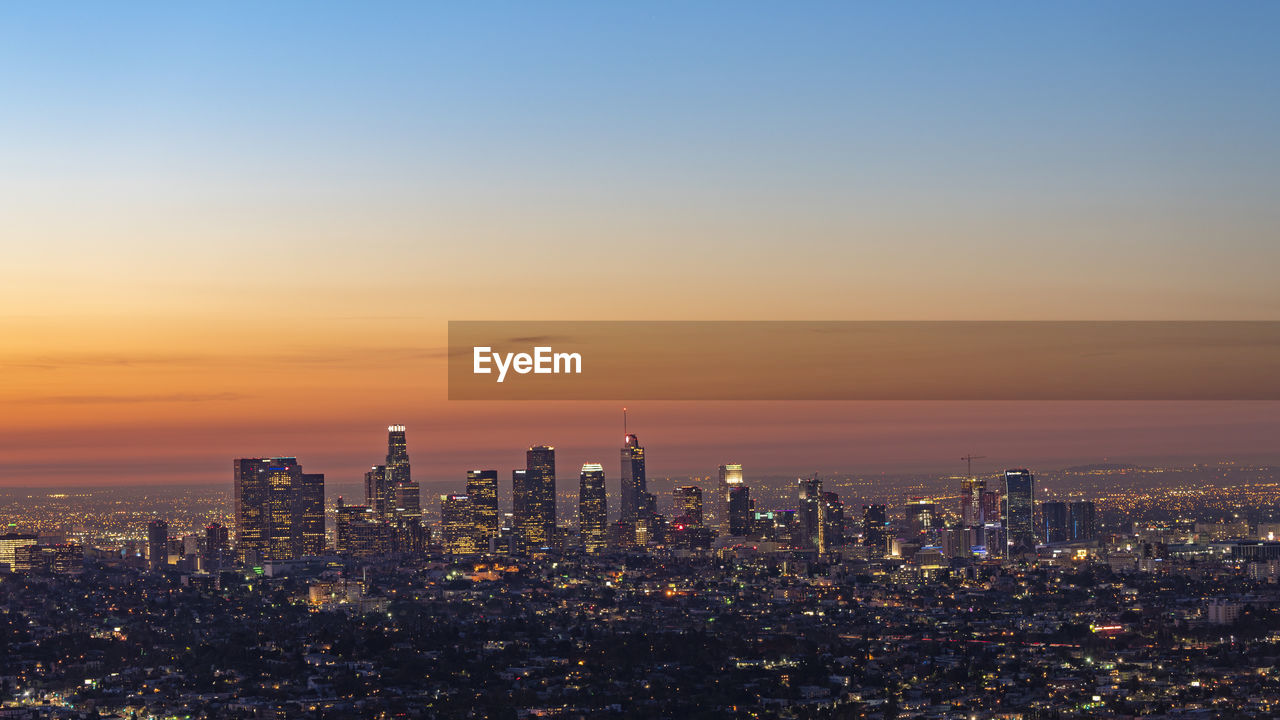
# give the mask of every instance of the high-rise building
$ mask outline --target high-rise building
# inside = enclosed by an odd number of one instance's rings
[[[1010,555],[1034,552],[1036,544],[1034,521],[1034,477],[1027,469],[1012,469],[1006,471],[1004,477],[1005,492],[1003,521]]]
[[[229,559],[229,538],[228,529],[220,523],[214,522],[206,527],[205,532],[204,558],[206,566],[214,568],[219,567]]]
[[[844,533],[844,505],[836,492],[823,492],[820,507],[820,542],[819,547],[820,551],[825,552],[830,548],[842,546],[845,542]]]
[[[382,557],[392,551],[392,526],[386,521],[379,519],[375,509],[367,505],[345,505],[340,497],[337,502],[335,521],[336,535],[336,552],[341,555],[360,558]]]
[[[395,503],[387,479],[387,469],[385,465],[377,465],[372,467],[365,474],[364,480],[365,492],[365,504],[372,509],[378,519],[387,519],[390,515]]]
[[[638,442],[637,435],[627,433],[624,438],[624,445],[621,449],[621,482],[620,519],[625,522],[634,522],[639,518],[643,493],[647,492],[644,449]]]
[[[979,525],[1000,524],[1003,515],[1001,490],[997,488],[986,488],[981,494],[979,513]]]
[[[820,478],[816,474],[811,477],[799,478],[797,482],[798,504],[799,502],[798,517],[799,527],[806,546],[817,546],[820,532],[820,524],[822,485]]]
[[[1073,541],[1089,541],[1097,538],[1097,532],[1095,516],[1095,507],[1093,501],[1077,501],[1071,503],[1069,509],[1069,539]]]
[[[933,531],[941,528],[942,524],[938,505],[927,499],[921,498],[912,498],[906,505],[906,517],[908,532],[913,537],[928,534]]]
[[[147,556],[149,570],[158,571],[168,565],[168,557],[169,553],[168,546],[169,541],[168,524],[163,519],[154,519],[149,522],[147,531],[148,539],[148,549]]]
[[[532,495],[527,476],[527,471],[523,469],[514,469],[512,473],[512,514],[511,519],[512,535],[514,542],[521,547],[525,547],[527,535],[531,532],[529,527],[533,514]]]
[[[467,494],[470,499],[474,526],[473,537],[477,551],[488,551],[490,539],[498,536],[500,529],[500,523],[498,499],[498,482],[496,470],[470,470],[467,474]]]
[[[657,511],[657,496],[653,493],[646,491],[639,492],[636,524],[637,540],[638,545],[644,546],[654,542],[661,542],[663,529],[662,524],[663,518]]]
[[[397,515],[405,517],[419,517],[421,513],[419,485],[412,480],[409,456],[407,450],[406,428],[402,425],[390,425],[388,429],[388,449],[385,466],[387,486]]]
[[[728,501],[728,523],[729,535],[736,537],[744,537],[752,534],[753,518],[752,514],[753,508],[748,486],[742,483],[730,486]]]
[[[295,457],[237,459],[233,462],[237,555],[242,561],[256,563],[271,560],[282,560],[323,553],[325,533],[324,492],[324,474],[304,474]]]
[[[862,541],[864,546],[871,548],[873,552],[882,554],[887,551],[888,546],[887,515],[887,507],[882,504],[863,505]]]
[[[1068,506],[1066,502],[1055,501],[1041,503],[1041,515],[1044,531],[1045,541],[1049,544],[1066,542],[1072,538],[1068,522]]]
[[[460,554],[475,553],[477,548],[473,536],[475,529],[472,506],[468,496],[459,494],[440,495],[442,536],[446,552]]]
[[[713,504],[719,516],[720,533],[724,535],[730,535],[729,518],[729,502],[731,489],[744,483],[743,468],[741,464],[723,464],[718,467],[718,502]]]
[[[324,475],[317,473],[303,473],[300,478],[299,519],[299,554],[305,556],[318,556],[324,554],[326,543],[326,522],[324,486]]]
[[[533,446],[526,452],[526,469],[513,474],[513,494],[515,498],[516,524],[525,545],[530,548],[544,547],[550,539],[556,523],[556,485],[554,448],[549,446]]]
[[[7,565],[9,570],[14,570],[15,552],[17,548],[37,545],[39,541],[38,535],[34,533],[25,533],[9,532],[0,535],[0,564]]]
[[[579,522],[579,530],[586,552],[594,554],[606,549],[608,528],[607,507],[607,489],[603,465],[596,463],[587,463],[582,466],[580,475],[578,516]]]
[[[982,512],[982,497],[987,488],[985,479],[970,477],[961,478],[960,487],[960,505],[961,523],[964,528],[970,528],[979,526],[983,523]]]
[[[686,526],[701,527],[703,523],[703,492],[701,488],[695,485],[676,487],[673,491],[674,518],[675,522]]]

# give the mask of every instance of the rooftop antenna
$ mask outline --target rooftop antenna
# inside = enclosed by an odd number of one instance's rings
[[[627,408],[625,407],[623,408],[624,432],[624,438],[628,435],[627,424]]]
[[[967,462],[967,476],[971,479],[973,478],[972,467],[972,461],[975,459],[985,459],[987,456],[980,456],[969,454],[959,459]]]

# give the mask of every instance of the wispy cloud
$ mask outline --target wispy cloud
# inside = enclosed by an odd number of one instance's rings
[[[119,404],[170,403],[198,403],[246,399],[250,396],[232,392],[222,392],[218,393],[178,393],[156,394],[104,395],[64,395],[27,398],[19,401],[32,404],[75,404],[86,405]]]
[[[66,369],[93,368],[211,367],[239,367],[256,368],[286,365],[330,365],[344,367],[372,367],[418,360],[437,360],[449,356],[449,348],[438,346],[423,347],[407,346],[380,348],[299,348],[279,353],[235,355],[215,354],[108,354],[76,353],[0,358],[0,369],[54,371]]]

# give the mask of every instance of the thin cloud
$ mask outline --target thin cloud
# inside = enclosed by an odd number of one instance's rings
[[[32,404],[86,404],[90,405],[107,404],[181,403],[196,403],[237,400],[245,399],[251,396],[232,392],[220,393],[190,393],[111,395],[65,395],[28,398],[21,402]]]

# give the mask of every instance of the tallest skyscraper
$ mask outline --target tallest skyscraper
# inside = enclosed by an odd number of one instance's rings
[[[388,429],[388,451],[386,456],[385,471],[387,488],[394,506],[396,514],[408,517],[417,517],[421,515],[419,485],[411,479],[410,463],[407,448],[406,430],[404,425],[390,425]]]
[[[621,521],[634,523],[641,516],[641,509],[647,494],[647,486],[645,470],[644,448],[640,446],[636,435],[627,433],[624,438],[624,445],[621,450]]]

